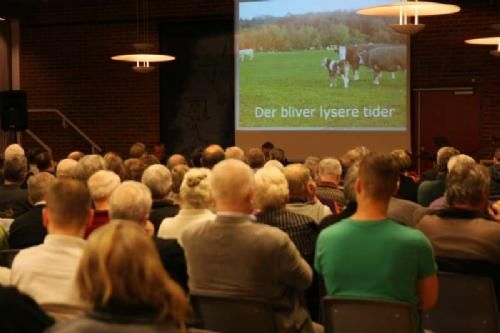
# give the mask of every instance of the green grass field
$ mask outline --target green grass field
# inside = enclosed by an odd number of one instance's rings
[[[396,72],[396,79],[391,79],[390,73],[384,73],[379,87],[372,84],[373,76],[370,70],[364,66],[360,67],[360,81],[351,80],[348,89],[344,89],[342,80],[338,78],[336,87],[330,88],[328,72],[321,64],[325,57],[334,58],[338,55],[332,51],[320,50],[277,52],[256,52],[253,59],[240,62],[240,116],[239,123],[240,127],[349,127],[406,127],[406,72]],[[325,120],[319,113],[320,105],[327,109],[356,108],[360,110],[359,117],[336,117]],[[281,118],[281,107],[287,107],[316,109],[312,118]],[[393,116],[384,118],[364,117],[363,112],[363,107],[377,107],[394,108]],[[271,109],[276,109],[275,118],[256,118],[255,113],[256,107]]]

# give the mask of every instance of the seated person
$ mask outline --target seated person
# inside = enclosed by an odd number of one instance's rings
[[[495,153],[493,157],[493,164],[490,168],[490,177],[491,179],[489,195],[491,199],[500,200],[500,147],[495,150]]]
[[[0,332],[5,333],[43,333],[47,327],[53,325],[54,320],[46,314],[34,300],[27,295],[20,293],[15,287],[10,287],[0,286],[0,311],[2,318],[0,322]]]
[[[397,190],[397,183],[399,176],[399,170],[393,158],[389,155],[371,153],[363,158],[360,165],[359,174],[355,187],[358,207],[355,214],[349,218],[325,229],[320,233],[316,247],[315,269],[324,277],[327,294],[333,296],[389,300],[408,303],[420,309],[430,309],[437,301],[437,288],[436,265],[430,243],[421,232],[401,225],[387,218],[387,210],[390,198]]]
[[[96,229],[103,225],[108,223],[110,219],[109,216],[109,199],[114,190],[120,185],[120,179],[118,175],[111,171],[103,170],[99,170],[88,179],[87,184],[92,200],[94,207],[94,213],[93,218],[86,227],[85,232],[85,239]]]
[[[28,193],[29,201],[34,205],[29,211],[15,219],[13,223],[11,224],[9,232],[9,243],[11,249],[22,249],[37,245],[42,244],[47,234],[47,231],[44,225],[42,215],[42,211],[45,207],[46,203],[46,196],[50,187],[52,186],[56,179],[52,174],[45,172],[41,172],[30,177],[27,182],[28,188]]]
[[[306,215],[310,217],[319,224],[320,221],[325,217],[332,214],[331,209],[320,202],[315,195],[316,185],[311,175],[309,168],[302,164],[288,164],[284,170],[284,174],[287,180],[289,189],[289,202],[285,208],[296,213]]]
[[[83,239],[85,226],[92,217],[91,202],[90,196],[85,185],[79,181],[65,179],[56,181],[49,189],[46,198],[47,203],[43,211],[43,220],[48,232],[43,244],[21,250],[14,260],[12,266],[11,283],[21,291],[33,297],[39,304],[48,303],[79,304],[79,300],[76,296],[74,286],[74,280],[77,268],[86,243]]]
[[[312,282],[312,271],[286,233],[277,228],[253,222],[254,218],[250,215],[253,211],[254,183],[254,175],[251,168],[240,160],[230,159],[218,163],[213,169],[210,182],[218,213],[215,220],[192,225],[184,231],[182,237],[189,269],[189,287],[191,292],[208,293],[223,295],[267,298],[273,306],[278,327],[280,332],[314,332],[313,325],[302,299],[302,293]]]
[[[180,188],[180,197],[181,209],[177,215],[163,220],[158,231],[158,237],[166,239],[175,239],[180,241],[182,233],[189,225],[209,220],[213,220],[215,216],[209,208],[212,204],[212,198],[209,180],[210,178],[210,170],[203,168],[192,168],[185,175]]]
[[[438,150],[437,155],[436,170],[437,168],[438,174],[434,180],[426,180],[421,183],[418,188],[417,195],[417,201],[421,206],[427,207],[435,200],[444,195],[445,187],[445,182],[447,171],[448,171],[447,166],[448,162],[452,156],[460,154],[458,150],[452,147],[443,147]]]
[[[125,181],[117,187],[111,196],[109,206],[109,212],[111,220],[118,219],[132,221],[139,224],[152,239],[160,256],[163,265],[165,269],[174,280],[187,290],[187,274],[186,263],[183,249],[175,239],[161,239],[154,236],[154,226],[149,220],[149,215],[152,204],[152,196],[150,190],[144,184],[133,181]]]
[[[153,243],[138,224],[126,221],[113,221],[94,232],[90,237],[76,276],[76,282],[79,295],[82,301],[90,305],[90,311],[82,317],[61,322],[46,332],[50,333],[125,332],[150,333],[156,332],[176,333],[185,325],[188,305],[187,298],[181,287],[171,280],[161,267],[161,263]]]
[[[257,222],[276,227],[287,233],[297,248],[304,259],[311,265],[313,265],[315,244],[319,231],[318,225],[311,217],[286,210],[285,207],[288,200],[288,184],[286,179],[282,172],[277,168],[273,167],[265,167],[256,172],[255,177],[255,205],[260,211],[256,216]],[[310,314],[313,319],[319,319],[319,299],[317,277],[305,292],[306,300]]]
[[[4,178],[3,182],[0,186],[0,218],[13,219],[17,218],[31,209],[31,205],[28,200],[28,194],[27,190],[22,188],[22,184],[24,183],[27,173],[28,168],[26,156],[22,155],[11,155],[9,159],[5,160],[4,164],[3,173]]]
[[[399,187],[398,191],[395,196],[397,198],[417,202],[418,185],[410,175],[409,177],[409,172],[412,166],[412,160],[409,154],[406,150],[400,149],[396,149],[391,152],[397,163],[400,171],[399,182]]]
[[[316,195],[321,202],[329,207],[333,212],[338,213],[344,209],[347,203],[344,196],[344,191],[339,186],[342,174],[342,167],[339,161],[334,158],[325,158],[320,161],[318,167],[318,182],[316,190]]]
[[[153,200],[152,208],[149,215],[149,219],[154,225],[155,234],[157,234],[161,223],[166,218],[175,216],[179,211],[179,206],[169,199],[172,186],[172,175],[168,168],[163,165],[157,164],[148,167],[144,172],[141,179],[141,182],[148,187],[151,192]]]
[[[449,207],[438,211],[434,214],[424,216],[417,225],[417,228],[423,232],[431,242],[438,257],[485,260],[493,263],[500,264],[500,224],[485,218],[485,212],[488,206],[489,175],[487,169],[477,164],[463,164],[452,169],[447,177],[445,198]]]

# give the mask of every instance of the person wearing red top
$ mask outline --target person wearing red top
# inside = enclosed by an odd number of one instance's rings
[[[85,232],[85,239],[96,229],[103,225],[107,224],[110,220],[108,211],[109,209],[109,199],[114,190],[120,185],[120,177],[112,171],[100,170],[92,175],[87,182],[95,210],[93,218],[86,227]]]

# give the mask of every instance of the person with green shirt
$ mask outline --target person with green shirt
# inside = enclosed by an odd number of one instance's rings
[[[420,231],[403,226],[387,218],[387,211],[390,198],[397,191],[399,171],[394,159],[388,154],[370,153],[361,162],[355,188],[358,206],[355,215],[323,230],[320,234],[316,245],[315,268],[324,278],[327,294],[332,296],[405,302],[420,310],[427,310],[433,307],[437,300],[438,290],[435,259],[430,243]],[[416,317],[419,328],[421,321]]]

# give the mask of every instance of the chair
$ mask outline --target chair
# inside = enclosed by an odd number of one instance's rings
[[[79,306],[67,304],[59,303],[44,303],[39,305],[46,313],[54,318],[57,322],[75,318],[80,316],[84,314],[85,310],[84,308]]]
[[[190,297],[193,308],[201,320],[201,326],[205,329],[222,333],[278,333],[274,317],[273,309],[267,300],[262,299],[239,297],[218,296],[199,294],[191,294]]]
[[[0,266],[3,267],[11,268],[12,264],[13,261],[15,257],[19,252],[21,250],[17,249],[12,249],[8,250],[1,250],[0,253]]]
[[[416,328],[411,305],[404,303],[388,301],[346,298],[334,297],[329,296],[322,299],[323,322],[325,329],[325,333],[376,333],[380,332],[387,333],[416,333]]]
[[[439,286],[439,297],[436,306],[431,310],[423,314],[423,325],[425,329],[431,330],[437,333],[496,333],[500,332],[497,303],[495,295],[495,290],[493,282],[490,278],[469,275],[446,273],[438,272]]]

